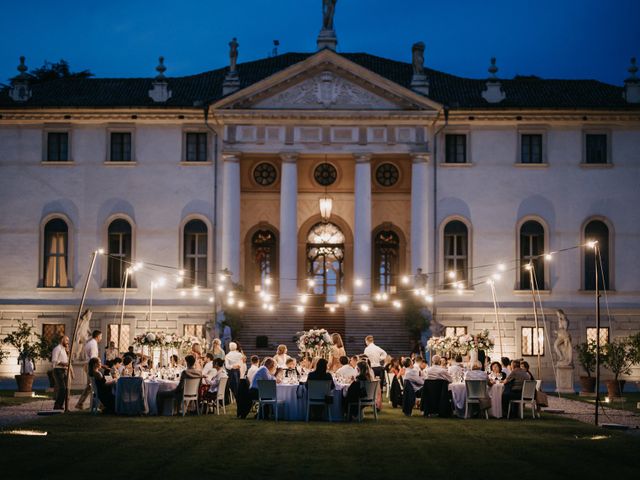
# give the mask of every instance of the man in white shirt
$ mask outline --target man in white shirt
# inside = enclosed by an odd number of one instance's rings
[[[67,391],[67,372],[69,365],[68,353],[69,339],[67,336],[63,336],[60,340],[59,344],[53,349],[51,359],[56,390],[55,395],[54,410],[60,410],[64,409],[64,403],[66,399]]]
[[[405,385],[408,380],[411,386],[416,394],[421,389],[424,384],[425,379],[420,376],[419,370],[414,368],[412,360],[409,358],[405,358],[403,365],[405,369],[404,379]]]
[[[353,380],[358,374],[358,370],[351,365],[349,361],[349,358],[345,356],[341,356],[340,359],[341,367],[336,371],[336,375],[345,379],[349,379]]]
[[[240,369],[244,361],[242,353],[237,350],[237,344],[234,342],[229,342],[229,351],[225,357],[225,366],[227,370]]]
[[[210,376],[208,380],[210,385],[209,390],[210,394],[217,394],[219,387],[220,381],[224,378],[228,378],[228,375],[225,369],[223,360],[218,358],[212,361],[212,368],[209,374]]]
[[[252,355],[250,361],[251,361],[251,365],[247,372],[246,376],[248,381],[249,385],[251,385],[255,374],[259,368],[259,357],[255,355]]]
[[[250,394],[253,399],[258,399],[258,382],[261,380],[276,380],[275,374],[277,369],[277,366],[273,358],[268,358],[264,361],[264,365],[257,370],[253,377],[250,387]]]
[[[202,370],[202,375],[205,382],[208,383],[210,382],[210,377],[216,373],[212,371],[214,370],[213,361],[214,359],[213,354],[209,353],[207,353],[205,357],[206,358],[206,362]]]
[[[82,411],[85,400],[92,394],[92,392],[87,366],[89,361],[93,358],[99,358],[99,349],[98,345],[102,338],[102,333],[98,330],[93,330],[91,339],[87,341],[84,348],[85,358],[87,362],[84,368],[87,379],[87,384],[76,405],[75,408]]]
[[[380,389],[384,388],[385,384],[385,378],[383,364],[388,354],[383,349],[375,345],[373,336],[370,335],[365,338],[366,349],[365,347],[364,353],[369,359],[373,370],[376,377],[380,378]]]
[[[472,370],[466,371],[464,378],[466,380],[483,380],[487,381],[488,379],[487,373],[482,369],[482,364],[478,361],[473,363]]]
[[[441,357],[435,354],[432,358],[432,366],[428,368],[426,380],[446,380],[450,383],[453,381],[447,369],[441,365]]]

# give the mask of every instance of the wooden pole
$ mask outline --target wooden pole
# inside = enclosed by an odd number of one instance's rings
[[[594,417],[595,425],[598,426],[599,419],[598,415],[600,400],[600,294],[599,281],[598,258],[598,246],[596,241],[593,247],[594,252],[595,274],[595,284],[596,306],[596,380],[595,391],[596,395],[595,402],[595,415]]]
[[[539,324],[538,320],[535,294],[534,271],[534,267],[532,263],[528,263],[528,268],[530,280],[530,287],[532,295],[535,330],[534,341],[534,348],[538,347],[537,348],[537,376],[538,380],[542,381],[541,368],[541,356],[540,352],[539,331]]]
[[[72,368],[72,361],[74,349],[74,345],[76,341],[78,325],[82,314],[90,280],[97,256],[98,256],[101,251],[97,250],[93,252],[89,270],[87,275],[79,308],[74,326],[73,334],[69,354],[69,363],[66,375],[66,383],[67,387],[65,401],[65,412],[69,412],[70,381],[70,377]]]
[[[121,312],[120,325],[118,335],[118,349],[122,352],[122,333],[124,317],[125,306],[128,281],[132,267],[128,267],[125,272],[124,288],[123,293],[123,298]]]
[[[148,321],[148,327],[150,332],[151,330],[151,319],[152,315],[153,299],[154,281],[150,282],[150,294],[149,311],[148,316],[149,314]]]
[[[501,327],[500,324],[499,314],[495,289],[495,285],[492,279],[489,284],[490,285],[493,301],[496,320],[496,326],[498,331],[498,335],[500,350],[500,357],[504,356]]]

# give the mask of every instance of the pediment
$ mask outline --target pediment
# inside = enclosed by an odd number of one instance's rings
[[[270,110],[372,110],[376,111],[425,110],[438,111],[440,105],[421,95],[381,76],[329,50],[324,50],[308,58],[275,74],[230,95],[211,106],[215,109]]]

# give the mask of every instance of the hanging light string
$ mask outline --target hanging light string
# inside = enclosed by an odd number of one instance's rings
[[[460,293],[486,283],[490,280],[499,280],[502,275],[518,271],[522,260],[516,257],[510,260],[483,264],[469,267],[465,269],[447,270],[436,270],[426,273],[427,278],[436,278],[441,275],[446,275],[450,280],[437,284],[441,288]],[[157,263],[128,260],[114,254],[104,253],[106,257],[119,261],[135,271],[140,271],[139,275],[148,276],[148,271],[171,275],[175,280],[177,285],[186,283],[190,284],[185,290],[191,288],[195,293],[207,286],[198,285],[196,276],[205,272],[196,272],[171,265]],[[227,294],[234,291],[230,278],[231,272],[224,271],[220,272],[206,272],[206,277],[218,280],[211,282],[207,282],[215,293],[222,293],[228,290]],[[348,303],[348,298],[369,297],[377,302],[386,301],[397,302],[393,294],[380,292],[379,294],[352,294],[338,293],[338,304]],[[539,254],[529,258],[529,265],[538,260],[550,261],[554,255],[585,247],[594,248],[595,241],[585,243]],[[274,295],[270,293],[268,288],[273,281],[269,276],[259,292],[260,298],[264,301],[263,306],[267,306],[266,310],[274,311],[270,302]],[[413,291],[415,295],[423,296],[429,304],[434,299],[427,293],[426,288],[415,287],[402,289],[402,293]],[[494,267],[496,271],[473,276],[474,282],[466,284],[467,280],[462,279],[458,280],[458,275],[466,274],[469,278],[469,273]],[[399,284],[410,285],[412,276],[415,280],[416,275],[397,274],[391,274],[391,277],[400,278]],[[353,283],[362,284],[364,279],[371,280],[370,276],[356,278]],[[306,278],[306,284],[310,289],[316,284],[312,278]],[[304,304],[310,293],[303,292],[298,295]],[[608,310],[608,299],[606,295],[606,285],[604,285],[605,298]],[[602,269],[602,258],[598,250],[599,261]],[[282,278],[282,280],[298,280],[294,278]],[[231,293],[230,298],[235,298],[235,293]]]

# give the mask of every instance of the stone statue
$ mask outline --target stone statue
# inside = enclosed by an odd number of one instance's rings
[[[412,53],[413,75],[416,76],[425,76],[424,67],[424,54],[425,46],[424,42],[416,42],[412,47]]]
[[[229,57],[230,55],[230,63],[229,72],[232,73],[236,72],[237,61],[238,57],[238,50],[239,44],[235,36],[229,44],[230,50]]]
[[[81,315],[77,329],[74,335],[73,356],[71,360],[74,361],[81,361],[86,360],[85,355],[84,347],[86,343],[91,337],[91,331],[89,327],[92,315],[92,311],[88,309]]]
[[[567,367],[572,365],[572,354],[573,356],[572,348],[571,337],[568,331],[569,323],[567,316],[562,309],[558,309],[556,313],[558,320],[558,327],[557,336],[553,346],[557,357],[557,365],[560,367]]]
[[[432,315],[430,320],[429,329],[433,337],[442,337],[444,334],[445,329],[444,325],[443,325],[437,321],[435,317]]]
[[[335,9],[337,0],[323,0],[323,25],[322,29],[330,31],[334,30],[334,21]]]

